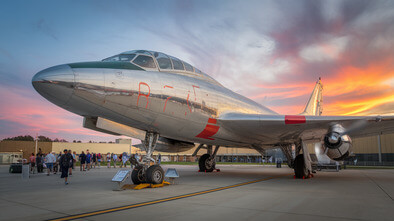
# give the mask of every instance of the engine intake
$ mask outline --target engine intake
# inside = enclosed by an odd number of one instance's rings
[[[351,139],[348,135],[344,134],[345,130],[342,125],[338,124],[336,124],[331,127],[329,131],[325,136],[323,142],[324,147],[326,153],[329,158],[338,161],[343,160],[347,157],[349,156],[352,147],[352,143]]]

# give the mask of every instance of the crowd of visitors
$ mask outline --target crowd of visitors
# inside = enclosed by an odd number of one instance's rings
[[[57,155],[55,152],[43,153],[40,148],[37,154],[32,153],[29,158],[30,166],[30,172],[34,174],[36,170],[38,173],[43,173],[46,167],[48,177],[51,173],[56,174],[61,171],[61,178],[65,178],[65,184],[68,185],[68,176],[71,176],[76,164],[79,160],[80,167],[80,171],[88,171],[97,167],[100,168],[101,166],[101,162],[107,162],[107,167],[111,169],[111,163],[115,169],[118,162],[120,168],[127,167],[128,161],[133,162],[140,162],[141,158],[138,154],[134,154],[130,155],[125,152],[119,155],[115,153],[109,153],[105,154],[97,153],[92,153],[88,150],[86,150],[86,154],[83,150],[78,156],[75,151],[73,152],[70,150],[64,149],[63,153],[59,152]]]

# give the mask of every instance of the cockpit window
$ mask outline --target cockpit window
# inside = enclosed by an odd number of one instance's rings
[[[101,60],[104,61],[119,61],[119,55],[116,55],[111,57]]]
[[[104,61],[117,61],[128,62],[132,60],[136,55],[134,54],[119,54],[121,55],[117,55],[104,59],[102,60]]]
[[[184,70],[184,68],[182,62],[178,59],[174,57],[170,57],[173,64],[173,68],[176,70]]]
[[[183,61],[184,66],[187,72],[188,71],[193,72],[193,67],[189,64]]]
[[[149,51],[143,50],[136,50],[135,53],[138,53],[148,55],[152,55]]]
[[[143,55],[137,55],[139,56],[135,58],[132,62],[142,67],[149,68],[156,68],[156,66],[152,57]]]
[[[200,69],[195,68],[195,72],[201,74],[203,73],[199,70]]]
[[[147,55],[151,56],[153,54],[149,51],[143,50],[131,50],[133,51],[128,51],[121,53],[124,54],[128,54],[135,53]]]
[[[130,61],[137,55],[133,54],[123,54],[119,55],[119,61]]]
[[[162,53],[156,52],[154,52],[154,56],[156,57],[157,62],[159,65],[160,69],[172,69],[172,64],[168,56]]]

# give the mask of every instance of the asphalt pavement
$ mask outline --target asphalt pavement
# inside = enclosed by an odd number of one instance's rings
[[[0,169],[0,220],[44,220],[60,218],[69,219],[76,215],[82,215],[81,220],[240,220],[393,220],[394,214],[394,170],[389,169],[375,170],[377,169],[361,170],[350,169],[338,172],[328,171],[318,172],[314,178],[305,180],[293,179],[292,170],[286,167],[278,168],[271,166],[249,165],[218,165],[222,172],[204,173],[199,173],[197,166],[175,165],[163,165],[164,171],[168,168],[176,168],[180,176],[173,185],[152,189],[115,191],[117,184],[110,181],[119,169],[102,167],[83,172],[75,170],[69,180],[69,185],[65,185],[59,175],[34,174],[27,180],[21,180],[21,174],[8,174],[8,166],[2,165]]]

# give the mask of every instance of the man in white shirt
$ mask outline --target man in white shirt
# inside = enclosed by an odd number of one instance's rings
[[[107,168],[110,168],[111,156],[112,155],[108,152],[106,157],[107,161]]]
[[[56,161],[56,158],[54,154],[50,152],[50,153],[47,154],[45,158],[45,162],[47,167],[47,176],[49,176],[51,171],[52,171],[53,167],[53,165]]]
[[[118,158],[117,154],[114,154],[113,157],[114,168],[116,168],[116,163],[118,159]]]
[[[123,153],[122,156],[122,163],[121,168],[122,166],[122,165],[126,168],[127,163],[128,159],[128,157],[126,153]]]

